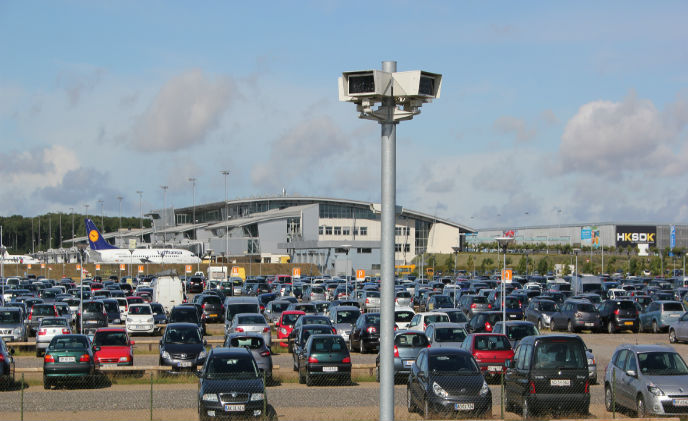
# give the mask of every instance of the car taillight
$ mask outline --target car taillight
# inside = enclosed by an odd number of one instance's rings
[[[308,363],[318,363],[318,362],[317,358],[316,358],[312,356],[311,355],[308,359]]]
[[[394,345],[394,357],[400,358],[398,357],[400,357],[397,345]]]
[[[351,361],[350,357],[346,357],[342,359],[342,363],[351,363]]]
[[[372,326],[371,326],[366,329],[367,332],[373,334],[371,333],[376,333],[377,331],[376,327]]]
[[[54,357],[50,354],[46,354],[44,357],[44,363],[53,363],[55,362]]]
[[[617,309],[614,311],[614,315],[618,316],[619,314],[619,309]]]
[[[236,332],[244,332],[244,329],[240,327],[237,327],[236,330]]]
[[[264,311],[265,309],[265,308],[262,304],[260,307],[260,311]]]
[[[589,382],[587,379],[585,385],[584,393],[587,394],[589,393]]]
[[[425,322],[423,325],[424,331],[427,327],[427,325]]]
[[[337,332],[336,328],[333,327],[332,330],[333,334],[337,334]]]
[[[489,322],[485,322],[484,326],[485,326],[486,331],[490,332],[492,331],[492,327],[490,323]]]
[[[62,329],[62,334],[69,334],[71,333],[69,329],[65,328]]]
[[[270,328],[268,327],[264,327],[263,329],[263,333],[266,333],[270,331]]]
[[[368,298],[367,297],[365,303],[368,304],[370,302]]]
[[[492,305],[488,303],[488,309],[491,309],[492,307]]]
[[[88,354],[84,354],[80,356],[79,361],[80,362],[89,362],[90,360],[90,356]]]
[[[259,354],[263,357],[267,357],[270,356],[270,352],[271,351],[267,350],[262,352]]]
[[[478,304],[474,303],[472,304],[471,304],[470,308],[475,308],[478,306],[476,305]]]
[[[202,309],[205,310],[206,306],[205,302],[203,305],[202,303]]]
[[[28,320],[31,321],[32,319],[32,311],[28,316]]]
[[[535,385],[533,381],[530,381],[529,384],[529,393],[532,394],[536,394]]]
[[[38,333],[39,336],[45,335],[47,332],[47,330],[45,329],[40,329]]]

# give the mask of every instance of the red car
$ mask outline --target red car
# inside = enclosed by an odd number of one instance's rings
[[[134,342],[129,339],[125,328],[99,328],[95,333],[93,341],[94,353],[94,360],[96,367],[113,366],[133,366],[133,348]]]
[[[131,295],[133,296],[128,296],[126,297],[128,306],[132,304],[145,304],[147,303],[143,297],[139,296]]]
[[[289,338],[289,336],[292,331],[295,324],[299,317],[300,317],[306,314],[302,311],[292,310],[282,312],[280,318],[275,325],[277,330],[278,339],[284,339],[284,342],[280,342],[280,346],[284,347],[288,347],[288,342],[285,340]]]
[[[505,361],[514,358],[514,353],[507,336],[503,334],[483,333],[475,333],[467,336],[464,340],[461,347],[472,354],[486,379],[491,378],[496,378],[506,372],[506,368]]]

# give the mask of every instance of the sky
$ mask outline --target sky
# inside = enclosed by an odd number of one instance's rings
[[[0,1],[0,193],[0,215],[34,216],[48,212],[89,212],[109,216],[119,216],[119,195],[124,216],[138,216],[140,190],[143,210],[192,206],[194,190],[189,178],[196,178],[195,204],[225,200],[225,179],[221,172],[228,169],[227,194],[230,199],[280,195],[320,196],[380,202],[380,125],[358,118],[354,104],[338,101],[337,78],[345,71],[380,69],[382,61],[396,60],[398,71],[422,70],[443,74],[441,97],[422,107],[420,115],[397,126],[397,205],[474,227],[610,222],[688,223],[688,31],[686,2],[596,1],[555,2],[357,1],[312,0],[282,2],[188,1]]]

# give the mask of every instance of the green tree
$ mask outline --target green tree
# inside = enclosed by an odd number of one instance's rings
[[[542,275],[547,273],[549,270],[549,266],[547,257],[544,257],[538,261],[537,268],[538,273]]]
[[[617,260],[618,259],[614,256],[613,256],[609,258],[606,263],[607,263],[606,273],[610,274],[615,272],[615,267]]]
[[[641,267],[640,263],[636,257],[632,257],[629,261],[629,273],[632,275],[636,276],[640,274]]]
[[[445,267],[447,273],[452,273],[455,268],[455,260],[454,256],[450,255],[447,255],[444,262],[444,269]]]
[[[473,256],[472,254],[468,256],[467,263],[466,262],[467,267],[466,270],[469,271],[473,271],[474,269],[475,261]]]
[[[492,264],[493,266],[494,262],[491,257],[485,257],[487,258],[483,258],[480,265],[480,269],[482,273],[486,273],[492,269]]]
[[[570,275],[571,272],[569,264],[565,263],[564,262],[562,272],[562,276],[565,276]]]
[[[516,271],[520,274],[525,274],[526,272],[526,260],[525,256],[522,256],[519,261],[518,266],[517,264]]]

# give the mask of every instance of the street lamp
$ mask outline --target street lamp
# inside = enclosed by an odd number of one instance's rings
[[[166,230],[167,226],[166,213],[166,192],[168,188],[167,184],[162,186],[160,186],[163,191],[163,203],[164,201],[163,210],[163,248],[166,248]]]
[[[228,207],[227,184],[227,178],[229,174],[229,170],[224,170],[220,172],[224,177],[225,201],[225,217],[226,231],[225,235],[226,239],[226,245],[225,256],[229,255],[229,214]],[[225,265],[227,268],[225,273],[229,273],[229,269],[227,264],[227,260],[225,257]]]
[[[578,255],[581,250],[580,248],[574,248],[573,251],[576,257],[575,258],[575,276],[577,277],[579,276],[578,269]]]
[[[101,214],[101,228],[105,233],[104,220],[103,214],[104,212],[104,202],[102,199],[97,201],[100,206]]]
[[[505,277],[506,271],[506,254],[508,245],[514,241],[513,237],[502,236],[504,237],[497,237],[496,240],[500,248],[503,248],[503,252],[504,256],[503,263],[502,279],[501,284],[502,288],[501,295],[501,302],[500,304],[502,309],[504,326],[506,322],[505,294],[505,287],[506,281]]]
[[[381,71],[373,70],[344,72],[338,80],[340,101],[353,102],[359,114],[359,118],[373,120],[381,124],[381,196],[382,200],[381,227],[381,320],[380,351],[380,401],[379,418],[383,421],[394,420],[394,359],[393,355],[394,327],[395,228],[396,186],[396,124],[401,121],[409,120],[419,113],[422,105],[440,96],[442,75],[419,71],[397,72],[397,63],[393,61],[383,61]],[[373,109],[379,103],[379,108]]]
[[[354,246],[350,244],[345,244],[340,246],[343,250],[344,249],[347,256],[346,274],[345,279],[346,285],[345,283],[346,293],[346,299],[349,299],[349,289],[348,291],[349,278],[351,274],[352,270],[349,268],[350,264],[350,257],[349,255],[350,249]]]
[[[135,192],[139,195],[140,215],[140,227],[141,239],[141,243],[145,242],[144,241],[143,234],[142,212],[142,197],[143,191],[138,190]]]
[[[117,196],[117,198],[119,202],[119,232],[118,236],[119,240],[119,245],[121,248],[122,244],[121,234],[122,230],[122,201],[123,197],[121,196]]]

